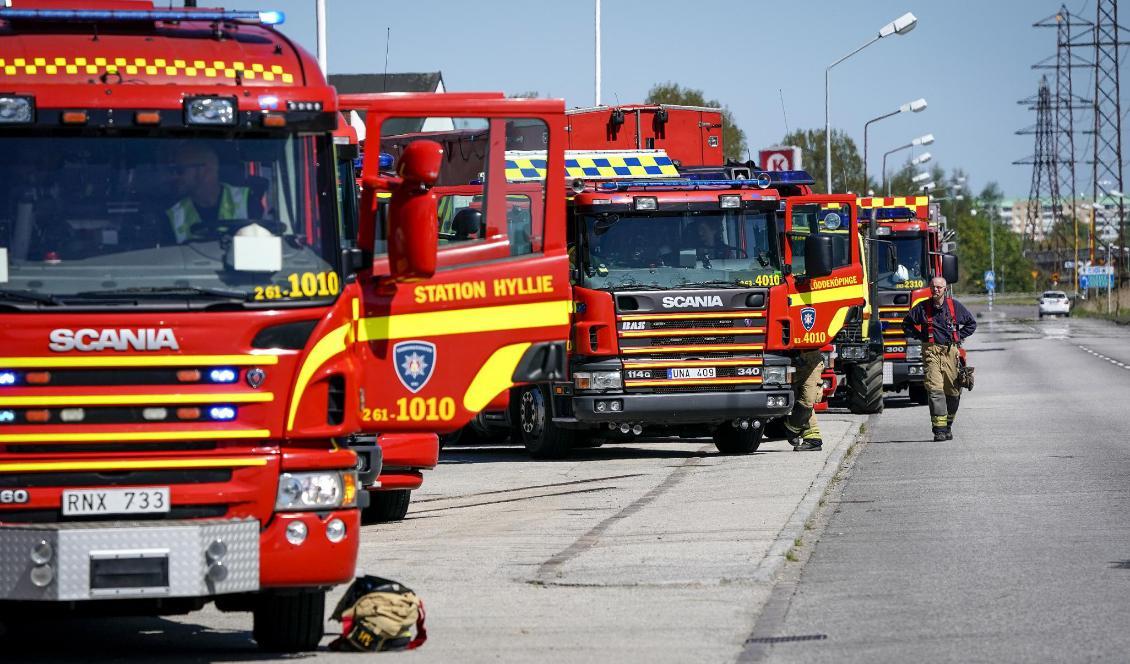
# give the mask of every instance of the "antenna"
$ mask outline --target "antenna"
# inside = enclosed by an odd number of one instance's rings
[[[391,26],[386,26],[386,48],[384,66],[384,71],[382,79],[383,92],[387,91],[387,77],[388,65],[389,47],[391,31]]]
[[[791,133],[788,123],[787,118],[787,114],[785,108],[785,104],[783,96],[783,92],[781,88],[778,89],[784,123],[786,131],[786,135]]]

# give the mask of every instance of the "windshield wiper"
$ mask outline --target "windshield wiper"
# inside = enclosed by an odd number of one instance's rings
[[[8,299],[58,306],[63,303],[55,296],[30,290],[8,289],[0,289],[0,299]]]
[[[694,282],[688,282],[677,286],[680,288],[689,287],[693,288],[698,287],[713,287],[717,286],[728,287],[741,287],[739,284],[731,280],[708,280],[710,281]]]
[[[249,296],[245,292],[187,286],[170,286],[168,287],[139,287],[81,292],[76,294],[75,297],[89,299],[124,297],[139,297],[204,296],[242,301],[246,301]]]

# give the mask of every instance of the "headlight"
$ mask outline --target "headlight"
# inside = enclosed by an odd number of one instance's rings
[[[907,360],[922,360],[922,346],[915,344],[908,344],[905,356]]]
[[[186,124],[195,125],[235,125],[237,121],[236,108],[236,102],[235,98],[217,97],[197,97],[186,100],[185,105],[185,116]]]
[[[287,473],[280,475],[275,507],[276,511],[288,511],[311,510],[355,506],[357,491],[357,479],[355,471],[326,471],[322,472]]]
[[[619,371],[597,371],[593,372],[574,372],[574,379],[575,388],[579,390],[598,390],[621,389],[622,385],[621,375]]]
[[[787,367],[781,366],[767,366],[762,369],[763,383],[768,384],[782,384],[786,383],[787,377]]]
[[[29,124],[33,122],[35,117],[34,98],[25,96],[0,95],[0,124]]]

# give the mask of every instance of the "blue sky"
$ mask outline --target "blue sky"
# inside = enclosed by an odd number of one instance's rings
[[[923,113],[899,115],[871,126],[870,173],[877,174],[882,152],[929,131],[938,141],[927,149],[942,166],[966,168],[975,191],[995,179],[1010,197],[1027,197],[1032,168],[1010,163],[1033,153],[1033,136],[1017,136],[1014,131],[1035,123],[1035,114],[1016,102],[1035,93],[1040,75],[1030,65],[1055,53],[1055,30],[1032,28],[1031,24],[1054,13],[1059,3],[1018,0],[958,0],[923,2],[900,0],[707,3],[665,0],[603,0],[603,102],[641,102],[652,84],[668,80],[699,89],[730,107],[753,149],[778,143],[786,131],[779,95],[783,95],[790,129],[822,127],[824,120],[824,71],[827,65],[871,38],[883,24],[910,10],[920,19],[915,31],[883,39],[831,70],[832,127],[846,130],[862,145],[864,122],[921,96],[930,104]],[[563,97],[569,107],[593,104],[593,1],[525,0],[446,1],[328,0],[328,57],[330,73],[381,72],[384,66],[386,28],[391,28],[388,71],[442,71],[449,90],[537,91],[543,96]],[[229,8],[279,8],[288,14],[282,30],[313,52],[315,41],[314,0],[274,0],[270,2],[231,2]],[[1068,0],[1068,9],[1094,21],[1094,0]],[[1077,70],[1076,86],[1092,84],[1086,70]],[[805,165],[822,178],[823,164]],[[1078,178],[1089,188],[1089,166]],[[1090,144],[1086,136],[1078,135],[1077,145]]]

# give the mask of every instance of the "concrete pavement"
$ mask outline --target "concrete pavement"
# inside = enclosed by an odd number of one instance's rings
[[[429,473],[404,522],[364,528],[359,571],[394,578],[414,588],[426,602],[430,640],[410,656],[414,662],[509,661],[573,662],[587,659],[652,662],[725,661],[736,659],[780,568],[848,449],[857,440],[864,417],[829,413],[820,418],[827,440],[823,452],[796,453],[783,441],[765,442],[756,454],[743,457],[720,457],[708,439],[643,441],[578,451],[571,460],[535,463],[516,447],[473,447],[444,452],[440,467]],[[4,657],[45,659],[44,642],[55,656],[132,660],[153,655],[155,642],[163,642],[162,657],[215,661],[265,659],[250,640],[250,616],[208,610],[183,617],[67,622],[68,640],[51,639],[39,631],[16,635]],[[322,651],[310,657],[323,661],[356,657]],[[341,626],[327,622],[328,634]]]

